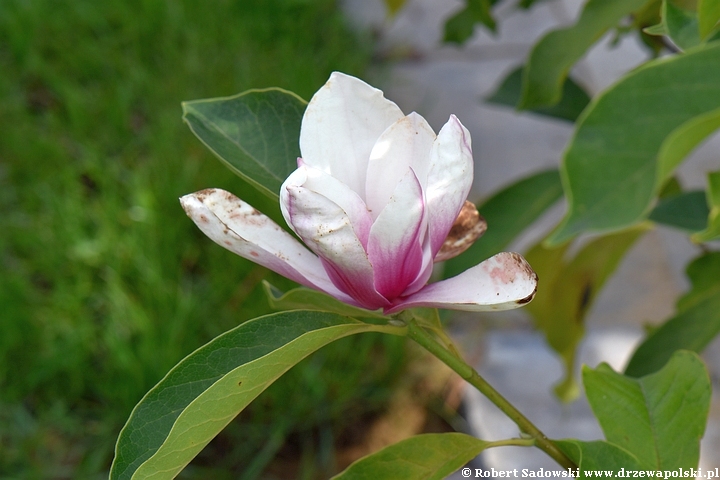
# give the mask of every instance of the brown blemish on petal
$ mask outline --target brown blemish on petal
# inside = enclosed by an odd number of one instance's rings
[[[209,223],[209,219],[203,214],[199,215],[199,221],[203,222],[204,223]]]
[[[436,262],[444,261],[454,257],[460,254],[469,248],[487,229],[487,224],[483,217],[479,214],[475,205],[466,200],[460,212],[448,234],[442,246],[434,260]]]
[[[523,298],[516,300],[515,303],[519,305],[523,305],[529,303],[534,297],[537,291],[538,276],[537,275],[529,264],[521,255],[514,252],[506,252],[503,257],[503,263],[506,271],[512,272],[513,280],[518,276],[522,279],[530,279],[534,285],[533,290],[530,294]]]
[[[488,273],[493,279],[498,280],[503,283],[513,283],[517,277],[533,279],[537,284],[537,276],[525,259],[520,254],[513,252],[504,252],[495,257],[500,264],[493,267]]]
[[[212,188],[208,188],[197,192],[194,195],[198,200],[204,203],[205,199],[210,196],[211,196],[215,193],[216,189]]]
[[[538,279],[537,275],[529,264],[520,254],[513,252],[507,252],[507,255],[512,259],[512,263],[507,267],[513,268],[517,272],[521,274],[525,277],[534,279],[536,284]]]
[[[220,196],[215,192],[215,196],[209,208],[214,209],[219,209],[225,212],[231,226],[234,223],[258,226],[260,227],[265,226],[269,223],[269,219],[258,210],[247,204],[231,193],[227,192],[223,192]],[[224,225],[227,227],[230,225]]]
[[[259,255],[259,253],[255,251],[250,251],[250,255],[254,257],[258,257]]]
[[[253,208],[252,209],[246,210],[237,209],[230,215],[230,219],[236,220],[241,222],[247,224],[258,226],[263,226],[267,224],[267,218],[260,212]]]
[[[536,293],[537,289],[535,288],[532,293],[528,296],[524,298],[516,300],[517,305],[523,305],[528,303],[533,300],[534,297]]]
[[[519,254],[512,252],[504,252],[493,257],[493,261],[489,261],[485,269],[488,275],[498,287],[503,285],[507,286],[516,282],[520,282],[520,287],[526,291],[532,286],[532,291],[524,297],[513,301],[518,305],[523,305],[529,303],[535,296],[537,289],[538,277],[526,260]]]

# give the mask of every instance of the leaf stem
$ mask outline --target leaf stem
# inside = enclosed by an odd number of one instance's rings
[[[509,439],[501,440],[497,441],[489,442],[488,447],[510,446],[514,446],[531,447],[536,445],[535,438],[511,438]]]
[[[560,465],[565,468],[576,469],[577,465],[569,458],[529,420],[463,360],[446,349],[416,322],[413,317],[407,318],[401,314],[401,318],[408,324],[408,336],[439,359],[477,389],[506,414],[520,429],[524,433],[532,437],[535,445],[556,461]]]

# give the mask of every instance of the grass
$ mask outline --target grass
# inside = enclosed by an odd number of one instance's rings
[[[179,120],[181,100],[229,95],[251,88],[281,86],[308,99],[334,69],[358,75],[368,65],[369,45],[348,30],[332,0],[240,0],[236,1],[88,0],[3,0],[0,4],[0,270],[0,477],[5,478],[104,478],[118,431],[134,405],[178,360],[219,333],[268,310],[258,285],[264,277],[283,287],[288,283],[210,243],[185,216],[176,199],[186,193],[211,186],[229,189],[264,211],[277,213],[277,208],[220,165]],[[272,388],[232,428],[187,475],[203,476],[212,462],[230,471],[254,458],[269,459],[280,443],[308,431],[318,440],[300,448],[301,452],[319,452],[317,463],[329,463],[326,445],[356,419],[380,408],[402,365],[402,342],[368,336],[322,350]],[[370,353],[380,349],[387,362],[369,362]],[[345,351],[359,352],[349,359]],[[254,470],[263,471],[259,459]]]

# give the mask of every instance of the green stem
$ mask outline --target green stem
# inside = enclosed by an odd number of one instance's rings
[[[488,447],[510,446],[514,446],[531,447],[536,445],[535,439],[531,438],[512,438],[508,439],[490,442],[488,443]]]
[[[565,468],[576,469],[577,465],[569,458],[529,420],[488,383],[471,367],[460,358],[447,350],[427,332],[417,324],[414,318],[403,318],[408,324],[408,336],[439,359],[482,393],[516,423],[522,432],[532,437],[536,446],[542,450],[552,458],[560,465]]]

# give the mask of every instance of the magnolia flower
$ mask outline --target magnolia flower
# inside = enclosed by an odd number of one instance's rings
[[[521,255],[503,252],[450,279],[428,284],[434,262],[453,256],[453,245],[470,246],[466,238],[447,238],[463,207],[472,183],[473,167],[470,134],[454,115],[436,135],[424,118],[414,112],[407,116],[381,92],[358,79],[334,72],[326,84],[311,98],[301,122],[299,167],[282,184],[279,201],[284,219],[304,245],[263,214],[230,193],[217,189],[208,189],[180,198],[188,215],[206,235],[220,245],[305,286],[319,290],[349,304],[371,310],[382,309],[387,315],[412,307],[434,307],[473,311],[510,309],[531,301],[536,289],[537,277]]]

